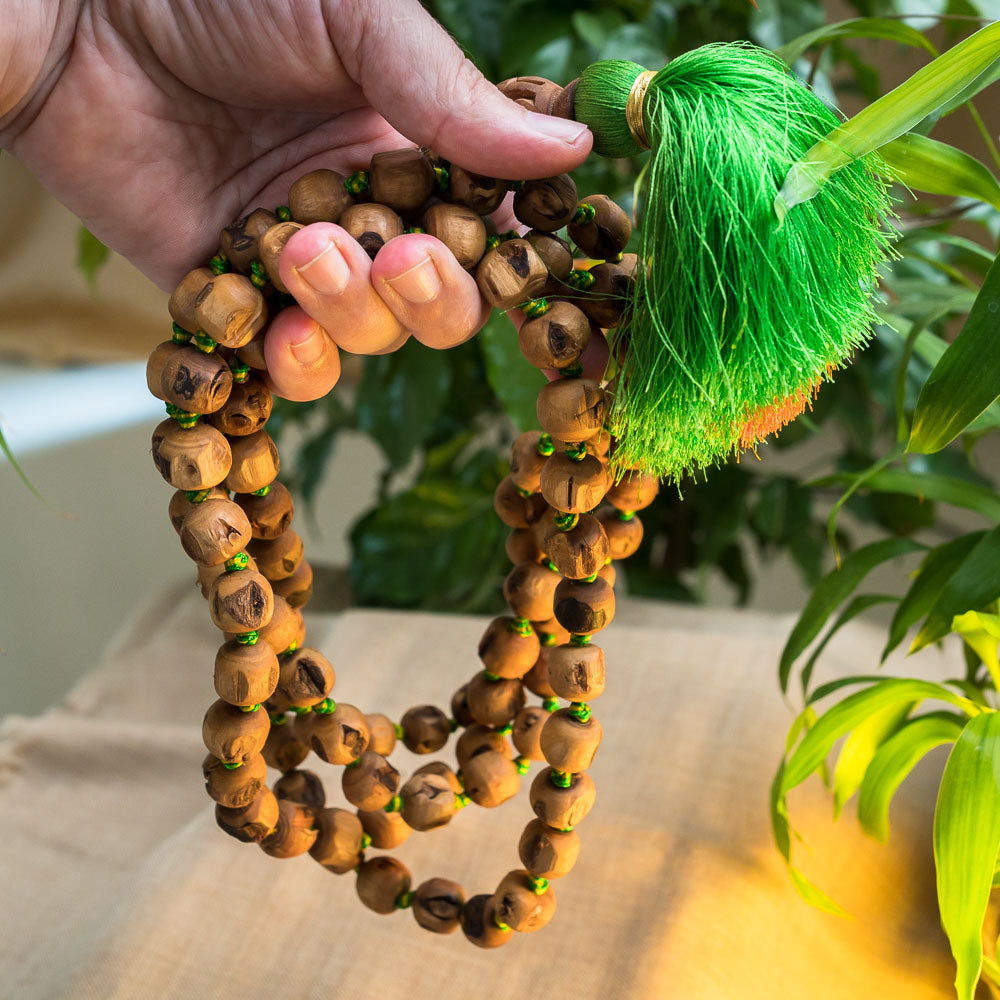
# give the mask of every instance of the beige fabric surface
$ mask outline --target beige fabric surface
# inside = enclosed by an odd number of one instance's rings
[[[457,934],[442,938],[420,930],[408,912],[379,917],[360,906],[350,876],[332,877],[307,856],[280,862],[219,832],[200,782],[201,716],[212,698],[211,665],[217,639],[196,593],[162,594],[120,635],[102,666],[84,679],[65,705],[40,718],[8,718],[0,735],[0,887],[0,996],[15,998],[298,998],[408,1000],[464,998],[676,998],[680,1000],[825,998],[947,998],[953,972],[935,912],[929,837],[937,762],[918,770],[898,795],[889,849],[864,840],[850,815],[832,825],[828,797],[816,780],[796,795],[791,808],[812,849],[799,851],[804,867],[854,915],[850,921],[826,916],[800,902],[770,841],[766,795],[790,716],[775,687],[774,666],[790,620],[626,602],[605,640],[610,685],[594,706],[606,733],[593,770],[598,804],[579,828],[583,847],[575,870],[553,885],[559,901],[552,924],[494,951],[480,951]],[[310,641],[326,652],[337,669],[336,698],[397,717],[413,703],[443,703],[476,669],[475,645],[485,622],[475,618],[355,611],[309,617]],[[420,881],[435,874],[458,879],[470,894],[491,890],[517,860],[516,839],[530,815],[525,788],[499,810],[464,809],[447,828],[414,836],[394,852]],[[825,662],[827,672],[869,670],[878,649],[878,632],[847,628]],[[337,771],[312,757],[333,802],[341,801]],[[393,759],[406,776],[419,761],[402,748]]]

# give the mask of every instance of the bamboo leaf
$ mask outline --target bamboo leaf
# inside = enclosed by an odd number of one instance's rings
[[[517,334],[506,314],[494,311],[477,338],[484,357],[487,379],[511,420],[519,430],[526,430],[537,425],[536,400],[540,389],[545,383],[545,376],[527,362],[519,350]]]
[[[804,34],[775,50],[775,55],[792,66],[811,46],[845,38],[875,38],[924,49],[933,56],[938,52],[924,34],[899,20],[873,17],[851,19],[824,26]]]
[[[1000,843],[1000,713],[986,712],[971,719],[961,733],[948,759],[940,785],[934,820],[934,846],[940,914],[956,963],[955,985],[959,1000],[972,1000],[981,969],[983,955],[981,933]]]
[[[92,292],[96,292],[96,284],[98,273],[107,261],[109,254],[108,248],[103,244],[87,229],[83,226],[79,226],[77,230],[77,248],[76,265],[86,280]]]
[[[970,611],[962,615],[955,616],[951,624],[951,630],[961,636],[963,640],[976,654],[986,666],[998,690],[1000,690],[1000,661],[998,661],[998,642],[1000,642],[1000,615]]]

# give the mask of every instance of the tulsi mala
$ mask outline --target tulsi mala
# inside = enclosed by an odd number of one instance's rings
[[[156,467],[176,490],[168,513],[193,561],[214,622],[227,636],[214,661],[217,699],[204,717],[205,779],[222,830],[281,859],[307,853],[333,873],[355,872],[358,896],[375,913],[410,907],[419,925],[440,934],[461,928],[476,945],[491,948],[548,923],[556,909],[552,882],[573,868],[580,846],[576,828],[594,804],[595,787],[587,773],[603,733],[589,703],[605,689],[604,652],[592,639],[614,618],[614,562],[636,551],[644,530],[636,512],[654,500],[661,475],[674,478],[758,440],[801,410],[822,378],[865,338],[874,268],[884,253],[885,190],[866,163],[843,171],[805,211],[795,210],[781,231],[764,214],[790,164],[830,127],[831,114],[768,55],[747,45],[706,46],[653,73],[628,62],[597,63],[565,89],[536,77],[501,83],[506,95],[535,110],[576,117],[593,128],[597,152],[621,156],[652,146],[639,257],[624,252],[632,227],[624,211],[603,194],[580,198],[569,175],[514,183],[475,176],[425,150],[405,149],[374,155],[368,169],[345,178],[330,170],[314,170],[293,184],[285,207],[257,210],[222,232],[220,253],[184,278],[169,300],[174,336],[153,351],[146,371],[149,388],[168,408],[151,442]],[[312,574],[292,522],[292,497],[278,481],[278,451],[264,428],[271,410],[262,346],[267,322],[291,301],[277,271],[281,249],[298,227],[320,221],[339,223],[373,256],[388,239],[415,228],[439,238],[475,276],[483,297],[495,307],[525,309],[519,344],[528,362],[561,375],[541,390],[536,408],[541,428],[514,441],[509,475],[495,492],[496,513],[512,530],[506,549],[514,565],[502,588],[512,613],[492,620],[478,645],[483,669],[455,693],[448,713],[430,704],[409,709],[398,723],[333,699],[334,667],[306,644],[301,608],[310,598]],[[412,833],[439,828],[470,803],[491,809],[514,796],[533,762],[544,763],[530,785],[531,819],[517,844],[521,863],[492,892],[471,896],[449,878],[429,878],[413,890],[408,868],[391,856],[365,857],[369,848],[394,849]],[[619,371],[609,386],[583,377],[580,359],[595,326],[606,330]],[[434,760],[405,780],[388,760],[398,739],[418,755],[439,752],[455,732],[455,768]],[[302,765],[310,752],[341,768],[342,792],[357,811],[326,807],[322,780]],[[495,233],[488,218],[513,186],[515,215],[529,232]],[[562,227],[591,265],[575,270],[571,245],[555,235]],[[724,131],[706,135],[705,107],[714,108]],[[270,789],[266,767],[282,773]],[[526,706],[525,690],[543,700]]]

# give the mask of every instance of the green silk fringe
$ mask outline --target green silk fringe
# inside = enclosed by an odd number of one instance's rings
[[[791,211],[780,230],[771,206],[790,166],[840,120],[772,54],[746,43],[707,45],[675,59],[652,78],[643,107],[652,150],[642,190],[642,232],[635,303],[610,340],[623,350],[609,422],[619,441],[613,464],[619,472],[634,465],[673,480],[716,463],[730,453],[749,447],[803,410],[822,381],[870,338],[877,269],[890,252],[889,197],[870,156],[837,172],[816,197]],[[638,151],[625,123],[624,106],[632,83],[642,67],[624,61],[604,61],[585,70],[576,93],[576,118],[592,127],[598,152],[622,157]]]

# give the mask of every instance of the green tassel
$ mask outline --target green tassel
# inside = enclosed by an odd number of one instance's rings
[[[793,209],[780,229],[771,205],[792,163],[838,124],[838,118],[772,54],[746,43],[708,45],[678,57],[651,78],[639,112],[651,149],[640,197],[643,221],[634,303],[610,338],[622,357],[609,422],[619,442],[613,460],[618,471],[634,465],[670,479],[716,463],[730,452],[749,448],[802,412],[821,383],[870,337],[877,269],[890,253],[890,198],[870,156],[836,173],[814,199]],[[583,71],[575,97],[575,117],[594,131],[596,151],[612,157],[640,152],[625,116],[629,93],[643,68],[626,61],[603,61]]]

